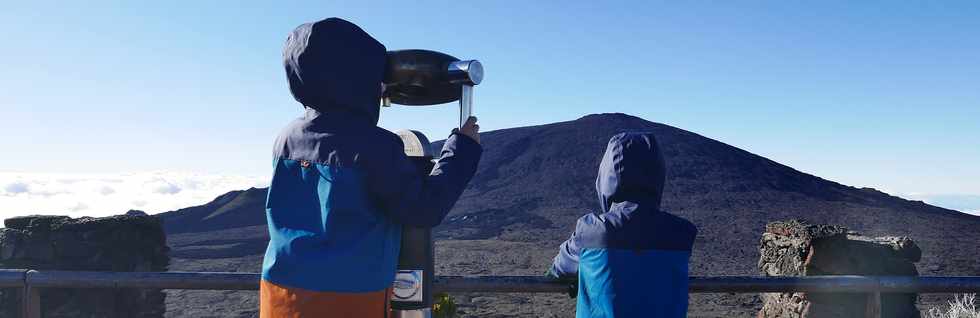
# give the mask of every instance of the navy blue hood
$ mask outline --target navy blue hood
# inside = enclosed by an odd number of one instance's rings
[[[608,143],[606,151],[600,164],[596,184],[596,188],[603,214],[608,212],[614,203],[629,202],[643,205],[659,211],[665,180],[665,162],[655,137],[652,133],[638,132],[627,132],[614,135]]]
[[[386,62],[386,47],[380,43],[360,28],[352,23],[338,18],[329,18],[317,22],[300,25],[289,36],[283,50],[283,61],[291,93],[296,100],[305,106],[316,110],[324,114],[344,114],[369,120],[372,125],[377,125],[379,113],[381,88]]]

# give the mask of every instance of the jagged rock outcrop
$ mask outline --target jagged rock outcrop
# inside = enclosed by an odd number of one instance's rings
[[[922,251],[909,237],[866,237],[840,226],[810,224],[804,221],[769,222],[761,240],[759,270],[766,276],[864,275],[885,276],[917,276],[918,272],[914,263],[920,261]],[[759,318],[828,318],[863,317],[867,309],[864,295],[837,293],[773,293],[763,295],[764,306],[759,313]],[[882,317],[911,318],[921,317],[916,304],[917,295],[913,294],[882,294]]]
[[[4,221],[5,228],[0,228],[0,268],[12,268],[42,270],[124,271],[166,271],[169,263],[169,250],[161,223],[158,218],[134,211],[123,215],[101,218],[84,217],[75,219],[65,216],[27,216],[11,218]],[[53,289],[41,291],[42,317],[163,317],[165,294],[158,290],[104,289]],[[19,298],[14,291],[0,291],[0,318],[18,317]]]

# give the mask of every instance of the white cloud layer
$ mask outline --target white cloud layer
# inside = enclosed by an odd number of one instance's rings
[[[929,204],[945,208],[959,211],[980,216],[980,195],[968,194],[926,194],[917,193],[913,194],[898,195],[913,200],[920,200]]]
[[[228,191],[268,186],[268,177],[218,175],[183,172],[160,171],[124,174],[53,174],[0,172],[0,220],[19,215],[38,214],[68,215],[73,217],[86,216],[105,216],[123,213],[131,209],[141,210],[153,214],[203,204]]]
[[[123,213],[131,209],[141,210],[153,214],[208,203],[216,197],[229,191],[268,186],[268,177],[205,174],[197,173],[161,171],[123,174],[55,174],[0,172],[0,220],[19,215],[38,214],[68,215],[73,217],[86,216],[105,216]],[[980,195],[964,194],[902,194],[899,196],[980,216]]]

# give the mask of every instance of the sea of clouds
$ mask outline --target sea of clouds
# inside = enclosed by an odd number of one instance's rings
[[[141,210],[153,214],[204,204],[229,191],[268,186],[268,176],[223,175],[187,172],[157,171],[120,174],[57,174],[0,172],[0,219],[21,215],[36,214],[79,216],[104,216],[124,213],[130,209]],[[964,194],[900,194],[899,196],[914,200],[921,200],[930,204],[973,214],[980,215],[980,195]]]
[[[932,205],[963,212],[980,216],[980,195],[970,194],[908,194],[899,196],[913,200],[919,200]]]
[[[0,172],[0,219],[21,215],[39,214],[67,215],[72,217],[87,216],[104,216],[124,213],[130,209],[140,210],[153,214],[203,204],[226,192],[254,187],[264,187],[268,185],[268,177],[206,174],[201,173],[157,171],[121,174],[55,174]]]

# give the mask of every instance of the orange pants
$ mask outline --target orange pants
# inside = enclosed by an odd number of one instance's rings
[[[262,280],[260,287],[260,318],[385,318],[389,316],[390,308],[390,298],[391,288],[376,292],[354,293],[321,292],[281,286]]]

